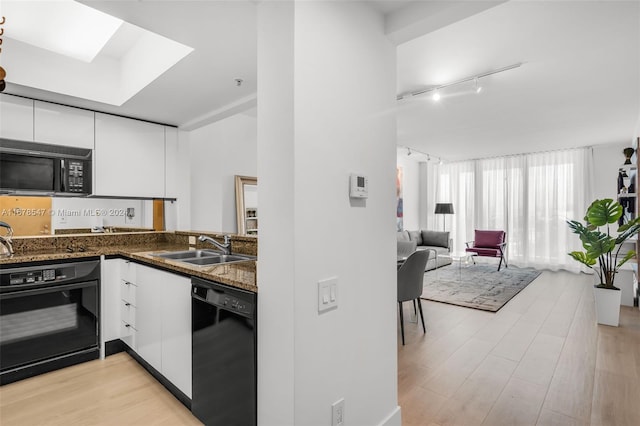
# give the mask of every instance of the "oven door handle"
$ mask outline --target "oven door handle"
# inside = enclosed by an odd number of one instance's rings
[[[90,281],[81,283],[53,286],[44,287],[35,289],[27,290],[23,290],[5,293],[0,294],[0,300],[6,300],[15,298],[20,297],[40,295],[68,290],[71,290],[90,287],[95,286],[97,287],[97,281]]]

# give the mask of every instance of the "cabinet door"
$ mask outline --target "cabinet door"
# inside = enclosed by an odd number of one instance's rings
[[[161,281],[163,303],[161,308],[162,316],[162,374],[191,399],[192,393],[192,365],[191,318],[191,284],[188,278],[165,272]]]
[[[110,259],[101,261],[101,330],[101,346],[103,347],[104,343],[112,340],[120,338],[120,307],[121,303],[120,290],[120,263],[123,261],[119,259]]]
[[[4,94],[0,96],[0,137],[9,139],[13,139],[25,141],[34,141],[34,100],[28,99]]]
[[[162,372],[161,349],[162,328],[161,319],[161,293],[159,285],[162,281],[163,272],[152,268],[140,265],[136,265],[137,290],[136,301],[137,299],[136,312],[136,338],[137,352],[141,357],[158,371]]]
[[[165,198],[177,198],[177,191],[179,182],[178,173],[178,163],[179,159],[178,144],[178,129],[170,127],[165,127]]]
[[[95,149],[94,153],[95,173],[95,194],[110,196],[152,197],[164,198],[165,175],[164,171],[165,163],[164,126],[100,113],[95,113]]]
[[[86,110],[44,102],[39,101],[35,101],[34,114],[34,138],[36,142],[92,149],[94,148],[94,112]]]

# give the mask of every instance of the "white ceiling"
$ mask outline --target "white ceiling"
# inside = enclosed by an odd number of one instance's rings
[[[480,79],[483,91],[476,95],[473,82],[454,86],[441,90],[442,100],[436,103],[427,95],[400,101],[398,113],[398,144],[412,147],[449,161],[608,143],[630,143],[637,134],[640,115],[640,15],[638,2],[516,2],[510,1],[398,46],[398,93],[411,92],[422,88],[435,86],[523,61],[522,67]]]
[[[630,142],[640,118],[640,14],[637,1],[607,2],[480,1],[448,2],[387,0],[368,2],[386,16],[386,28],[390,39],[398,45],[398,94],[444,83],[518,62],[525,62],[523,67],[480,80],[485,90],[476,96],[471,85],[461,85],[443,90],[443,99],[436,106],[426,96],[400,101],[398,105],[398,142],[449,161],[603,143]],[[9,75],[7,92],[174,125],[189,129],[250,108],[256,104],[257,46],[256,1],[244,0],[214,1],[105,1],[81,0],[85,4],[196,49],[119,108],[113,106],[12,84]],[[236,86],[236,77],[245,80],[241,86]]]
[[[214,115],[251,102],[255,104],[257,51],[256,28],[256,6],[254,2],[241,0],[221,1],[105,1],[83,0],[81,2],[133,24],[194,48],[194,51],[119,107],[11,84],[11,69],[7,67],[7,92],[71,105],[174,125],[192,124],[207,120],[209,115]],[[236,85],[235,78],[244,79],[241,86]],[[7,32],[10,21],[8,16],[4,27]]]

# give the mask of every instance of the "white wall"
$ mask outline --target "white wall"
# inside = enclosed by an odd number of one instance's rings
[[[593,187],[593,199],[612,198],[617,200],[617,179],[619,167],[624,163],[625,159],[623,152],[624,148],[631,146],[631,144],[607,144],[603,145],[598,145],[593,147],[594,178]]]
[[[52,230],[59,229],[91,228],[97,226],[119,226],[153,228],[153,208],[151,200],[114,199],[81,198],[63,197],[52,197]],[[125,214],[127,207],[133,207],[136,215],[130,220]]]
[[[405,230],[416,230],[420,229],[419,220],[420,187],[419,180],[419,175],[420,163],[407,155],[407,150],[402,148],[397,150],[397,166],[402,168],[403,172],[403,199],[404,219],[403,221]]]
[[[237,232],[235,201],[235,175],[257,176],[256,118],[246,114],[239,114],[189,132],[188,136],[191,174],[190,213],[190,227],[194,230],[229,232],[233,233]]]
[[[258,7],[258,168],[261,228],[258,274],[259,296],[259,366],[258,379],[258,424],[265,425],[331,425],[331,404],[341,398],[345,398],[345,425],[401,424],[397,402],[397,333],[395,211],[396,130],[395,125],[395,49],[385,36],[382,16],[361,2],[261,2]],[[338,308],[319,315],[317,282],[334,276],[338,281]],[[348,198],[349,174],[355,172],[369,176],[369,199],[353,201]]]

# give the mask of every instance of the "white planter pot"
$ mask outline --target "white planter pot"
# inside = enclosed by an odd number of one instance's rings
[[[596,313],[597,323],[616,327],[619,325],[619,321],[621,297],[621,291],[619,290],[605,289],[594,286],[594,295],[596,307]]]

